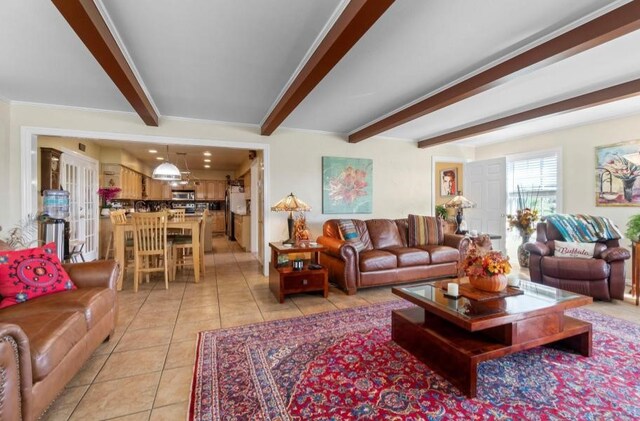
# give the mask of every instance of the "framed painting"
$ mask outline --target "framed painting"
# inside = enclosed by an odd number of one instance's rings
[[[458,175],[457,168],[447,168],[440,171],[439,177],[440,183],[440,197],[450,197],[455,196],[458,189]]]
[[[596,206],[640,206],[640,162],[640,139],[626,142],[603,146],[595,147],[596,157],[596,190],[595,194]]]
[[[372,179],[373,161],[369,159],[346,158],[336,157],[322,157],[322,164],[323,214],[332,214],[372,213]]]

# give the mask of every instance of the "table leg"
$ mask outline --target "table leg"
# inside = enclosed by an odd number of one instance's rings
[[[125,270],[126,261],[125,250],[125,243],[124,239],[125,235],[125,229],[124,225],[115,224],[113,228],[114,230],[114,241],[115,259],[120,265],[121,270],[118,276],[117,283],[117,289],[118,291],[122,290],[123,286],[123,281]]]
[[[195,283],[198,283],[200,278],[200,237],[199,239],[200,234],[199,223],[196,222],[192,228],[192,248],[194,268],[194,275]]]

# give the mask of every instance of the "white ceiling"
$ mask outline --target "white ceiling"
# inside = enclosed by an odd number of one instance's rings
[[[344,0],[219,0],[178,2],[170,0],[97,0],[121,40],[160,114],[259,125],[294,74],[344,5]],[[346,134],[390,112],[534,44],[618,7],[629,0],[498,0],[475,2],[464,0],[397,0],[288,118],[282,126]],[[46,0],[3,1],[0,7],[0,96],[13,100],[115,110],[132,109],[51,2]],[[634,54],[640,41],[640,30],[537,71],[520,76],[507,83],[382,134],[386,136],[418,140],[581,93],[640,77],[640,54]],[[535,121],[479,137],[464,144],[478,144],[590,121],[597,116],[587,110]],[[604,108],[607,118],[639,111],[637,101],[625,101]]]
[[[218,170],[223,171],[234,171],[247,161],[249,154],[249,150],[225,148],[184,145],[176,146],[172,144],[169,148],[169,160],[176,165],[183,171],[187,166],[189,170],[207,170],[203,165],[210,165],[209,170],[214,171]],[[132,155],[153,168],[161,162],[155,157],[162,157],[166,159],[167,155],[166,145],[161,145],[149,143],[116,141],[112,140],[92,140],[92,142],[104,147],[122,148]],[[210,152],[211,156],[205,156],[204,152]],[[150,153],[149,150],[156,150],[156,153]],[[211,162],[204,162],[208,158]],[[182,153],[187,155],[180,155]]]

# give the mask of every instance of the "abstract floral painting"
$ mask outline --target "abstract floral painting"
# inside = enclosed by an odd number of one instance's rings
[[[636,180],[640,177],[640,139],[628,142],[596,147],[596,206],[640,206],[640,181]]]
[[[332,214],[372,213],[372,179],[373,161],[369,159],[364,159],[333,157],[322,157],[323,177],[323,213]]]

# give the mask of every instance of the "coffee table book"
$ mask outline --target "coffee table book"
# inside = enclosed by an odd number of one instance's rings
[[[564,315],[565,310],[592,303],[593,298],[522,280],[521,287],[524,294],[486,301],[476,301],[463,297],[457,300],[446,298],[440,285],[436,282],[419,285],[393,288],[392,292],[418,306],[392,312],[392,339],[456,386],[466,396],[475,397],[477,393],[477,367],[480,362],[497,358],[513,353],[552,343],[586,356],[592,356],[592,324]]]

